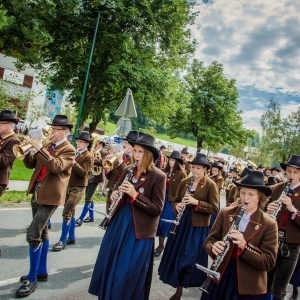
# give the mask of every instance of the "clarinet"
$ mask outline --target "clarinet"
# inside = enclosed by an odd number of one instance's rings
[[[119,204],[124,194],[124,192],[121,192],[119,189],[118,191],[118,195],[116,199],[114,200],[113,201],[109,209],[108,213],[105,217],[104,219],[99,226],[100,228],[105,230],[108,222],[112,217],[118,207]],[[130,181],[133,175],[133,172],[138,162],[139,161],[135,161],[134,163],[127,174],[122,183],[128,181]]]
[[[210,284],[212,279],[216,279],[219,280],[220,278],[220,273],[218,272],[217,271],[223,260],[230,248],[230,240],[229,234],[234,230],[238,230],[239,224],[244,213],[246,208],[247,204],[243,204],[245,205],[242,205],[239,211],[237,216],[231,226],[227,234],[224,236],[223,241],[225,244],[223,251],[219,254],[216,257],[212,264],[210,269],[208,269],[200,265],[196,264],[196,267],[201,270],[208,274],[205,280],[199,289],[207,293],[208,293],[209,287]]]
[[[181,202],[185,205],[184,206],[180,212],[177,215],[175,219],[176,220],[170,220],[162,219],[162,221],[170,222],[174,224],[174,225],[171,231],[169,232],[172,234],[176,234],[176,230],[177,226],[180,224],[180,221],[186,207],[186,205],[184,201]],[[189,195],[193,184],[196,177],[192,176],[188,187],[186,191],[185,195]]]
[[[282,206],[282,202],[281,197],[284,195],[289,195],[289,190],[292,180],[290,179],[291,180],[287,181],[286,185],[279,198],[277,201],[277,206],[275,210],[270,214],[268,214],[272,219],[276,220],[278,212],[281,210]]]

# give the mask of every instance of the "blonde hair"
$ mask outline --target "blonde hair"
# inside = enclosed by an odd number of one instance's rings
[[[152,152],[148,149],[140,145],[143,149],[144,153],[143,154],[143,158],[141,166],[141,171],[145,173],[148,172],[149,172],[153,169],[154,165],[154,156]]]

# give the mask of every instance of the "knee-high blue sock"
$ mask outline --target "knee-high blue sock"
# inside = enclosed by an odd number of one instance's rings
[[[41,246],[37,246],[39,247],[29,247],[30,266],[29,275],[28,273],[27,278],[30,282],[34,282],[37,281],[37,271],[40,259],[41,253]]]
[[[91,204],[89,208],[89,217],[92,219],[94,219],[94,210],[91,209],[94,209],[94,202],[91,202]]]
[[[49,245],[49,240],[45,240],[42,247],[41,252],[40,260],[37,271],[37,274],[42,275],[48,274],[47,273],[47,260]]]
[[[71,220],[70,224],[69,235],[69,240],[73,241],[74,239],[75,241],[75,233],[76,221],[74,216]]]
[[[61,242],[65,244],[66,242],[67,237],[70,229],[70,222],[68,225],[68,221],[64,220],[63,219],[62,227],[62,231],[60,239]]]
[[[82,222],[85,217],[89,209],[89,203],[85,203],[84,207],[83,208],[82,212],[79,218]]]
[[[47,224],[49,226],[51,226],[51,222],[49,217]]]
[[[272,300],[272,295],[271,291],[269,292],[267,292],[267,293],[263,295],[263,300]]]

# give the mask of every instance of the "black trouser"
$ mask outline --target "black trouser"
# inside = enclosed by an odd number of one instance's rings
[[[89,204],[90,203],[93,201],[93,196],[97,188],[98,184],[99,183],[95,183],[91,182],[91,184],[90,182],[86,188],[85,199],[85,203]]]
[[[268,291],[272,291],[273,296],[280,299],[284,299],[286,292],[286,288],[289,283],[290,279],[291,278],[298,260],[299,252],[299,244],[288,244],[284,242],[279,242],[278,254],[277,255],[276,266],[272,270],[268,272]]]

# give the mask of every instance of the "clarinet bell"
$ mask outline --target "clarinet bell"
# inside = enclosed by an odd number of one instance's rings
[[[107,222],[108,222],[108,218],[106,216],[98,227],[104,230],[106,230]]]
[[[208,276],[207,276],[203,283],[202,284],[199,288],[202,292],[209,293],[209,288],[212,278]]]

